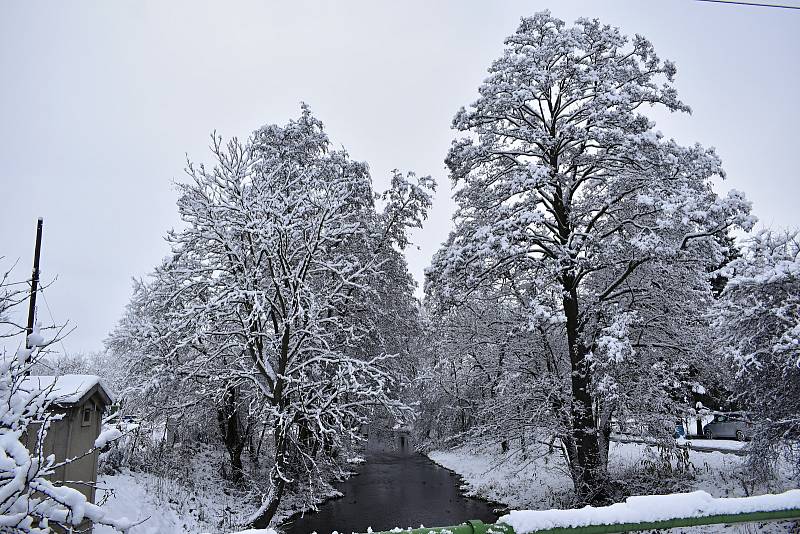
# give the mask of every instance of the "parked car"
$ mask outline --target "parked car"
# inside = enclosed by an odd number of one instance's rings
[[[703,432],[706,439],[724,438],[735,439],[741,441],[751,438],[753,434],[753,424],[737,414],[715,414],[713,420],[705,425]]]

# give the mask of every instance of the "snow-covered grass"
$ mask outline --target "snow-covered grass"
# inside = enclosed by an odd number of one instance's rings
[[[528,447],[526,454],[518,449],[503,454],[497,444],[476,444],[472,443],[443,451],[432,451],[427,455],[435,462],[461,475],[464,482],[462,488],[466,494],[504,503],[511,509],[528,509],[571,508],[573,504],[572,483],[558,448],[551,453],[548,447],[543,445]],[[676,493],[702,490],[715,497],[736,497],[768,493],[778,493],[794,488],[788,477],[788,466],[774,481],[755,483],[743,469],[744,457],[725,453],[675,449],[671,451],[639,443],[611,443],[609,469],[611,476],[617,480],[626,494]],[[725,530],[722,525],[700,530],[688,528],[683,532],[719,532]],[[747,531],[753,527],[739,525],[730,529],[734,531]],[[780,533],[779,523],[763,527]]]

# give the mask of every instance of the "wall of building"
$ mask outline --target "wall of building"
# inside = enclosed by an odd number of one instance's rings
[[[47,436],[43,445],[43,452],[45,457],[51,454],[55,455],[57,461],[80,456],[93,447],[95,441],[101,430],[102,418],[101,404],[96,398],[92,398],[82,405],[66,408],[52,409],[54,415],[61,415],[61,419],[51,421]],[[83,457],[67,465],[56,469],[53,481],[58,482],[66,480],[96,482],[98,455],[100,454],[96,451],[91,454]],[[38,425],[31,425],[24,438],[26,447],[32,452],[35,446],[38,429]],[[96,495],[94,487],[81,484],[66,484],[85,495],[93,503]],[[88,405],[93,407],[90,420],[87,425],[82,424],[83,409]]]
[[[67,453],[69,457],[77,457],[83,455],[87,450],[91,449],[101,430],[102,418],[101,404],[95,399],[91,399],[82,405],[77,407],[70,411],[69,431],[67,447]],[[98,450],[75,461],[66,466],[63,480],[90,481],[96,481],[98,457]],[[80,491],[93,503],[95,498],[95,490],[93,486],[79,485],[70,485]],[[91,409],[89,424],[84,424],[83,413],[84,409]]]

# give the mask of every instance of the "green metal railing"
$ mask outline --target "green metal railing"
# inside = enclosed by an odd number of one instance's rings
[[[560,527],[541,530],[535,530],[536,534],[607,534],[682,527],[698,526],[716,524],[727,524],[751,522],[765,522],[789,520],[800,520],[800,508],[793,509],[735,514],[676,518],[659,521],[632,523],[608,524],[601,524],[577,527]],[[406,534],[514,534],[513,528],[505,523],[485,524],[480,521],[473,520],[457,526],[428,528],[426,527],[401,531]],[[398,530],[383,532],[375,532],[372,534],[398,534]]]

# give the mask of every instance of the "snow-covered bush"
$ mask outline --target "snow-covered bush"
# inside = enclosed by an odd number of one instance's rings
[[[0,531],[44,534],[53,532],[53,527],[71,528],[80,525],[86,520],[124,530],[131,526],[127,520],[107,517],[102,508],[87,501],[85,496],[78,490],[58,484],[54,480],[57,469],[78,458],[57,459],[44,453],[44,444],[50,424],[59,417],[49,408],[59,399],[53,395],[53,386],[42,388],[27,376],[42,356],[42,352],[53,340],[47,340],[37,324],[28,337],[15,321],[14,308],[25,301],[27,283],[11,283],[8,271],[0,280],[0,338],[4,342],[0,349]],[[95,452],[93,447],[86,454]]]

